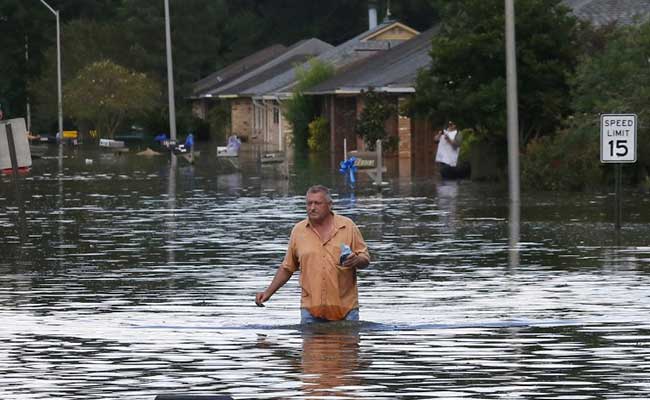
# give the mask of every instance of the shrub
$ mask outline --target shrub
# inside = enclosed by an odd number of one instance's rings
[[[603,180],[603,173],[600,162],[598,134],[597,130],[573,127],[573,128],[558,132],[555,136],[546,136],[534,139],[529,142],[521,159],[521,173],[522,185],[529,188],[553,190],[559,189],[574,190],[581,190],[599,185]]]
[[[390,102],[387,96],[371,89],[363,94],[365,105],[356,123],[355,130],[364,140],[369,150],[374,151],[377,140],[382,140],[382,145],[384,149],[388,150],[392,147],[396,148],[397,142],[391,142],[385,129],[385,123],[397,110],[395,105]]]
[[[323,151],[328,149],[329,145],[329,123],[327,119],[323,117],[318,117],[309,124],[309,128],[308,147],[310,151],[318,152]]]
[[[313,119],[316,114],[318,109],[315,97],[305,95],[304,91],[313,86],[330,78],[334,72],[334,68],[329,64],[314,58],[310,60],[306,66],[300,66],[296,67],[296,75],[298,83],[295,87],[291,98],[284,102],[283,113],[286,119],[291,123],[293,131],[292,143],[299,150],[308,145],[309,131],[309,124]]]

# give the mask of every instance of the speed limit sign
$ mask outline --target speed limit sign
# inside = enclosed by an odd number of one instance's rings
[[[601,140],[600,147],[601,163],[635,163],[637,155],[637,118],[636,114],[601,114],[601,131],[600,136]]]

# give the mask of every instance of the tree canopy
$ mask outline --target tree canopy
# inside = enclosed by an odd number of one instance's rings
[[[87,65],[72,81],[65,85],[65,96],[68,113],[79,121],[84,121],[95,127],[101,137],[112,138],[116,130],[126,121],[153,109],[159,103],[161,95],[160,90],[155,82],[142,73],[132,71],[106,60]]]
[[[364,107],[356,122],[355,130],[357,134],[361,136],[366,144],[367,148],[371,151],[375,151],[376,144],[377,140],[381,140],[384,150],[396,150],[390,147],[395,147],[398,143],[390,143],[388,135],[385,128],[385,123],[390,117],[396,113],[396,107],[384,93],[379,93],[371,89],[363,94]]]
[[[419,76],[414,108],[417,113],[427,115],[436,123],[440,124],[447,119],[453,119],[463,126],[497,139],[505,137],[506,119],[505,34],[504,4],[502,0],[459,0],[452,2],[441,2],[441,17],[440,34],[433,37],[431,53],[432,61],[431,67]],[[520,132],[525,142],[528,137],[552,133],[562,117],[569,112],[568,75],[575,67],[578,53],[575,49],[575,32],[576,22],[559,0],[521,0],[516,2],[516,29]]]
[[[635,167],[640,175],[646,175],[650,165],[650,128],[647,123],[650,113],[650,67],[650,22],[637,27],[627,27],[613,33],[603,51],[584,58],[579,67],[572,82],[573,92],[572,99],[576,113],[575,117],[577,126],[590,131],[595,143],[599,136],[599,114],[604,113],[636,113],[639,121],[637,131],[638,161]]]

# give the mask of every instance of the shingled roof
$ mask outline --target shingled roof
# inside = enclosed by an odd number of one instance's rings
[[[378,91],[397,93],[409,93],[415,91],[415,82],[418,71],[430,65],[431,59],[429,54],[431,47],[431,39],[438,31],[438,27],[434,27],[409,40],[402,43],[397,46],[356,63],[347,70],[324,82],[310,89],[305,93],[314,95],[340,93],[357,93],[372,88]]]
[[[255,85],[285,71],[292,68],[294,64],[300,63],[309,57],[313,57],[334,47],[333,46],[316,38],[303,40],[295,44],[280,55],[251,71],[210,92],[210,97],[235,97],[247,92],[250,87]]]
[[[198,98],[215,90],[220,86],[224,85],[249,71],[259,67],[283,53],[287,51],[287,46],[276,44],[260,50],[205,77],[193,84],[193,97]]]
[[[271,79],[273,79],[289,70],[293,69],[296,65],[300,65],[316,55],[313,54],[298,54],[290,57],[272,67],[262,71],[243,82],[239,84],[220,91],[217,93],[221,96],[235,95],[247,97],[255,95],[255,87],[266,82]]]
[[[320,54],[315,58],[332,66],[336,70],[340,70],[352,64],[368,57],[396,46],[404,42],[403,40],[374,40],[376,36],[389,29],[396,27],[417,34],[418,32],[398,22],[392,21],[387,21],[369,30],[362,33],[338,46]],[[252,96],[262,97],[266,95],[273,97],[285,97],[290,96],[292,89],[297,82],[296,77],[296,68],[291,68],[282,73],[254,87],[249,88],[248,94]],[[305,68],[309,66],[304,65]]]
[[[574,15],[580,19],[589,21],[593,24],[599,26],[615,23],[622,25],[632,25],[645,22],[650,19],[650,0],[564,0],[563,2],[573,10]]]

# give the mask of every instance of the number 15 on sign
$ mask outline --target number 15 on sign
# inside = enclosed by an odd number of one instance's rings
[[[637,154],[637,116],[634,114],[601,114],[601,137],[600,154],[602,163],[635,163]]]

